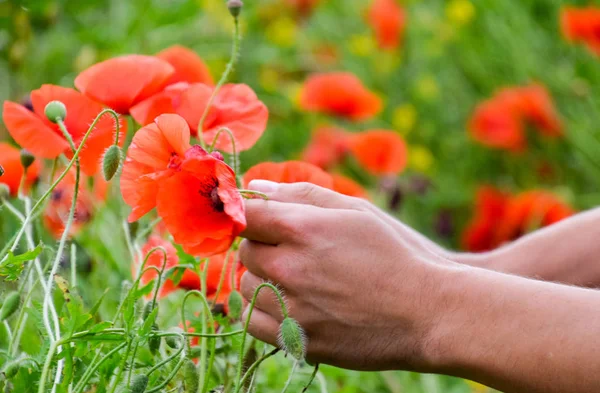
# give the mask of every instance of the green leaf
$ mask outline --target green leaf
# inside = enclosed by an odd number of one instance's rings
[[[112,323],[107,321],[105,321],[95,325],[90,329],[89,330],[90,332],[95,333],[100,332],[111,327],[112,327]]]
[[[5,277],[5,281],[13,281],[17,280],[20,276],[24,268],[25,263],[29,261],[33,260],[43,251],[43,247],[40,243],[35,249],[26,252],[22,254],[16,255],[11,251],[9,251],[6,257],[0,264],[0,277]]]
[[[154,308],[143,323],[143,324],[139,331],[139,335],[143,338],[147,337],[149,334],[156,319],[158,312],[159,308]]]

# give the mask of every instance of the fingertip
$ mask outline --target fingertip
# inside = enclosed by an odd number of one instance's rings
[[[279,183],[274,182],[260,179],[256,179],[249,182],[248,186],[249,190],[261,192],[268,195],[268,194],[273,193],[278,189]]]

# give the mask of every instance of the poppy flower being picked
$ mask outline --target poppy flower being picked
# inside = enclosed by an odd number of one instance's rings
[[[376,94],[368,90],[356,76],[347,72],[332,72],[328,73],[313,74],[305,81],[300,98],[300,107],[304,110],[310,112],[317,112],[324,113],[341,117],[356,121],[366,120],[375,116],[382,110],[382,101]]]
[[[64,123],[77,148],[95,117],[103,110],[103,106],[73,89],[52,85],[44,85],[40,88],[31,92],[31,99],[33,106],[33,112],[21,105],[10,101],[4,101],[3,119],[7,129],[15,141],[34,155],[41,158],[53,159],[64,153],[68,157],[73,156],[68,143],[58,125],[49,121],[45,114],[45,106],[52,101],[61,101],[66,107],[67,113]],[[99,170],[102,153],[114,142],[115,127],[114,118],[105,114],[99,121],[87,140],[79,156],[82,170],[88,175],[93,175]],[[126,122],[120,120],[121,143],[126,138],[122,137],[126,131]]]
[[[567,40],[575,42],[581,42],[587,46],[595,54],[600,55],[600,7],[590,6],[579,8],[567,6],[561,9],[560,18],[562,33]]]
[[[372,174],[380,176],[389,175],[396,175],[403,171],[407,164],[407,149],[406,144],[401,136],[394,131],[377,129],[354,134],[350,139],[350,151],[353,156],[363,168]]]
[[[121,189],[125,202],[134,208],[128,221],[135,221],[155,207],[169,232],[173,235],[175,242],[181,244],[184,250],[191,255],[206,257],[226,251],[233,241],[246,226],[243,201],[237,189],[234,171],[222,161],[222,156],[218,153],[209,154],[199,146],[189,146],[190,130],[184,119],[174,114],[166,114],[158,117],[154,123],[140,129],[133,138],[124,166],[121,181]]]
[[[379,47],[383,49],[394,49],[398,47],[402,39],[406,23],[406,14],[402,7],[398,4],[396,0],[373,0],[368,11],[368,22],[374,31]]]
[[[126,55],[109,59],[96,64],[85,70],[77,76],[74,83],[77,89],[87,96],[111,108],[121,114],[128,114],[131,107],[138,103],[159,92],[165,87],[175,72],[175,68],[166,61],[154,56],[134,55]]]
[[[334,127],[320,127],[314,131],[310,142],[302,154],[302,160],[317,166],[323,169],[327,170],[341,162],[347,153],[348,149],[349,134],[344,130]]]
[[[4,169],[4,173],[0,177],[0,184],[5,184],[8,188],[11,196],[16,196],[19,190],[24,171],[20,156],[20,150],[5,142],[0,142],[0,166]],[[36,159],[27,170],[24,185],[26,191],[38,180],[41,168],[41,163]]]
[[[164,261],[164,252],[157,250],[148,255],[153,248],[162,247],[166,252],[166,258],[165,271],[179,265],[179,259],[176,248],[168,241],[156,235],[151,235],[143,246],[141,251],[143,258],[148,258],[145,267],[154,266],[160,269],[163,265]],[[200,277],[190,269],[186,269],[177,285],[170,279],[164,281],[158,295],[162,297],[166,296],[179,288],[189,290],[199,290],[201,284]],[[151,281],[157,279],[158,273],[152,269],[143,274],[140,281],[143,286]],[[136,278],[143,259],[132,265],[132,277]]]
[[[253,180],[257,179],[266,180],[279,183],[287,183],[308,182],[329,189],[333,189],[333,180],[331,176],[320,168],[307,162],[295,161],[288,161],[280,163],[268,162],[261,163],[250,168],[243,177],[243,181],[244,187],[248,187],[248,184]]]
[[[268,110],[265,104],[260,101],[252,89],[244,84],[226,84],[220,88],[215,97],[204,121],[202,135],[207,144],[211,145],[219,134],[218,139],[215,143],[215,148],[233,154],[233,146],[229,134],[219,130],[226,128],[230,130],[235,141],[235,147],[237,152],[248,150],[255,144],[265,131],[268,119]],[[213,93],[214,87],[199,83],[188,85],[182,82],[167,87],[164,92],[148,99],[131,109],[131,114],[138,123],[143,124],[153,121],[155,116],[165,113],[177,113],[185,119],[193,133],[197,135],[199,123]]]

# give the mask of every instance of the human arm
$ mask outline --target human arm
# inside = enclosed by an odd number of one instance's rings
[[[593,392],[600,386],[600,378],[595,371],[600,365],[596,354],[600,348],[595,332],[600,328],[600,319],[594,311],[600,307],[600,295],[594,291],[541,282],[458,264],[411,245],[388,224],[372,212],[356,209],[355,201],[316,187],[310,187],[295,196],[296,186],[281,185],[268,192],[271,201],[253,200],[247,202],[248,228],[244,234],[248,239],[241,244],[240,257],[249,270],[242,278],[242,292],[248,299],[262,280],[268,279],[278,283],[286,294],[291,314],[306,330],[309,337],[308,359],[348,368],[369,370],[400,369],[442,373],[469,378],[509,392]],[[259,296],[250,331],[257,337],[274,344],[281,316],[279,308],[267,292]]]

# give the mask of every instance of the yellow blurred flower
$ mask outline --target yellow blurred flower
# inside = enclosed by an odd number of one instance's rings
[[[349,43],[349,50],[353,55],[361,57],[366,57],[371,55],[375,52],[377,45],[375,41],[371,35],[355,35],[350,38]]]
[[[436,100],[439,96],[439,87],[435,78],[431,75],[425,75],[418,80],[415,87],[417,95],[422,99],[428,101],[432,101]]]
[[[259,76],[259,83],[262,88],[271,93],[277,91],[280,84],[280,76],[278,72],[272,68],[268,67],[264,67],[260,69]]]
[[[284,91],[290,102],[293,104],[294,108],[299,109],[300,107],[299,102],[300,104],[300,99],[302,88],[301,84],[296,82],[297,83],[291,83],[287,85]]]
[[[383,75],[389,74],[398,68],[401,63],[401,58],[399,52],[384,51],[386,52],[381,52],[376,55],[372,57],[373,66],[376,72]]]
[[[424,146],[420,145],[413,145],[408,147],[409,155],[409,167],[417,171],[422,172],[428,172],[431,168],[434,162],[434,157],[430,150]]]
[[[460,25],[465,25],[470,23],[475,16],[476,11],[474,5],[468,0],[450,0],[446,5],[446,15],[449,20],[453,23]]]
[[[417,112],[415,107],[411,104],[404,104],[395,108],[393,112],[392,123],[395,129],[399,131],[400,133],[405,134],[409,133],[413,129],[417,119]]]
[[[74,64],[73,64],[75,71],[80,72],[97,62],[97,53],[96,49],[92,46],[88,45],[84,45],[80,50],[74,60]]]
[[[278,46],[287,48],[295,45],[298,31],[296,22],[292,19],[288,17],[281,17],[276,19],[267,26],[265,33],[267,40]]]

